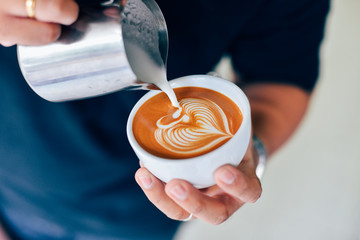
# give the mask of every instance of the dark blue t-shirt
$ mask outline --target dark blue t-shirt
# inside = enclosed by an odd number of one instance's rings
[[[27,85],[20,72],[16,57],[16,48],[0,48],[0,215],[10,228],[27,239],[171,239],[179,223],[169,219],[148,201],[133,179],[139,164],[126,138],[125,126],[129,112],[144,91],[123,91],[100,97],[85,100],[62,103],[50,103],[37,96]],[[249,84],[257,82],[270,82],[294,85],[311,92],[318,75],[319,47],[323,34],[325,19],[329,6],[328,0],[303,0],[293,1],[279,0],[225,1],[195,0],[191,2],[158,0],[168,25],[169,37],[168,79],[191,74],[204,74],[212,70],[225,53],[232,57],[234,67],[241,77],[241,84]]]

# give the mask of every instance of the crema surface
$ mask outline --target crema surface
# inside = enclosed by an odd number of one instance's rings
[[[243,118],[240,110],[236,104],[225,95],[209,89],[197,87],[184,87],[175,89],[175,92],[179,101],[180,109],[173,107],[165,94],[161,93],[153,97],[144,103],[139,109],[134,118],[133,125],[133,129],[134,135],[138,143],[147,151],[152,154],[162,157],[173,159],[188,158],[198,156],[211,151],[219,147],[228,141],[236,132],[240,126]]]

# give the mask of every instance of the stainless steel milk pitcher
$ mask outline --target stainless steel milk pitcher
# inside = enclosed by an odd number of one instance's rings
[[[54,43],[43,46],[18,46],[18,53],[19,64],[24,77],[29,85],[38,95],[47,100],[55,102],[86,98],[105,94],[129,88],[146,88],[147,84],[137,79],[134,69],[142,67],[128,61],[126,45],[127,41],[140,47],[156,63],[166,65],[168,46],[168,40],[166,24],[163,16],[157,4],[152,0],[127,0],[125,6],[119,1],[113,0],[96,7],[81,7],[79,18],[72,26],[63,27],[61,37]]]

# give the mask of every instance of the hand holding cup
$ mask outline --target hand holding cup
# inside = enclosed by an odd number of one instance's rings
[[[231,138],[222,145],[209,151],[196,156],[187,156],[181,159],[181,152],[177,158],[173,158],[169,155],[153,152],[139,144],[133,134],[133,118],[141,106],[145,105],[148,100],[160,93],[155,91],[150,92],[141,99],[130,114],[127,128],[129,141],[140,160],[142,166],[135,175],[136,180],[150,201],[170,218],[178,220],[186,220],[198,218],[215,225],[222,223],[246,202],[255,202],[261,195],[261,184],[255,173],[256,163],[252,144],[250,140],[251,130],[250,108],[246,96],[236,85],[224,80],[210,76],[197,75],[182,78],[169,82],[177,93],[177,88],[186,87],[198,87],[212,90],[227,96],[238,108],[241,112],[242,118],[241,123]],[[153,112],[152,116],[156,118],[156,111],[162,107],[157,103],[155,111],[147,106],[148,110]],[[219,106],[232,106],[229,103]],[[239,115],[233,114],[236,120]]]
[[[248,147],[251,131],[250,106],[245,94],[233,83],[216,77],[205,75],[195,75],[177,79],[170,82],[175,91],[186,96],[179,99],[183,109],[182,115],[172,121],[171,116],[175,110],[169,110],[169,116],[163,118],[162,114],[166,113],[166,109],[171,108],[170,103],[166,98],[165,94],[155,90],[148,93],[135,105],[129,117],[127,128],[128,138],[132,147],[142,163],[149,171],[162,181],[167,182],[173,179],[182,179],[187,181],[198,188],[205,188],[215,184],[214,173],[220,166],[227,164],[238,166]],[[142,106],[150,112],[146,115],[137,115]],[[162,95],[165,97],[157,103],[153,104],[150,102]],[[148,126],[150,131],[147,131]]]

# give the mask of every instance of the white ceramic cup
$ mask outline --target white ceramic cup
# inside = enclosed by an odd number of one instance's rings
[[[250,140],[251,128],[250,106],[247,97],[239,87],[229,81],[216,77],[208,75],[191,75],[170,81],[171,88],[184,87],[201,87],[213,90],[223,94],[231,99],[240,109],[243,116],[243,120],[237,132],[227,143],[212,151],[196,157],[181,159],[169,159],[156,156],[146,151],[137,143],[132,130],[133,119],[136,113],[143,103],[161,92],[157,90],[153,90],[144,95],[137,103],[132,110],[129,116],[127,124],[127,131],[128,139],[134,151],[144,166],[155,176],[164,182],[168,182],[173,179],[182,179],[187,181],[198,188],[205,188],[215,184],[214,173],[218,167],[226,164],[230,164],[237,167],[245,155]]]

